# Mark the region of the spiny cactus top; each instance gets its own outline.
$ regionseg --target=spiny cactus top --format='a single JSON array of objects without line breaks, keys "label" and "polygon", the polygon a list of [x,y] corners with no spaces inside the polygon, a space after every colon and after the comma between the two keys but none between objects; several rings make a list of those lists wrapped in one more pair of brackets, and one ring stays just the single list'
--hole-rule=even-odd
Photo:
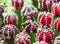
[{"label": "spiny cactus top", "polygon": [[17,7],[15,8],[20,8],[24,5],[24,1],[22,0],[12,0],[12,6]]},{"label": "spiny cactus top", "polygon": [[18,34],[17,36],[16,34],[15,43],[16,44],[30,44],[30,38],[27,34],[23,35],[24,34]]},{"label": "spiny cactus top", "polygon": [[38,0],[39,4],[39,8],[45,8],[46,9],[51,8],[52,4],[60,1],[58,0]]},{"label": "spiny cactus top", "polygon": [[53,38],[54,38],[54,34],[50,28],[42,28],[42,29],[37,31],[36,35],[37,41],[40,41],[38,42],[43,41],[44,41],[48,43],[50,43]]},{"label": "spiny cactus top", "polygon": [[2,34],[5,36],[3,37],[9,40],[13,38],[15,37],[13,36],[15,36],[17,32],[17,28],[13,25],[11,24],[7,24],[9,25],[5,25],[1,30],[2,30]]},{"label": "spiny cactus top", "polygon": [[31,16],[32,17],[36,15],[38,11],[37,10],[33,5],[29,5],[25,7],[23,7],[21,13],[22,11],[22,16],[27,18],[27,16]]},{"label": "spiny cactus top", "polygon": [[51,8],[52,4],[52,0],[39,0],[39,8]]},{"label": "spiny cactus top", "polygon": [[54,28],[58,31],[60,32],[60,18],[57,18],[54,22]]},{"label": "spiny cactus top", "polygon": [[27,24],[27,22],[23,24],[24,30],[26,30],[27,33],[36,33],[36,32],[38,28],[38,24],[34,21],[35,22],[28,22]]},{"label": "spiny cactus top", "polygon": [[51,24],[52,17],[51,13],[47,12],[40,12],[38,16],[38,22],[44,25],[48,25]]},{"label": "spiny cactus top", "polygon": [[16,14],[14,13],[9,13],[11,14],[7,14],[4,18],[4,22],[7,24],[16,24],[18,22],[18,18]]}]

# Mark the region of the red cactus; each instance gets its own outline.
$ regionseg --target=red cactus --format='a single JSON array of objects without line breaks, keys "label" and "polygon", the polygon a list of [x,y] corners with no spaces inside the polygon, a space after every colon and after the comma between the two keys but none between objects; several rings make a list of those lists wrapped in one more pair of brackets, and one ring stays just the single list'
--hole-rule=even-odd
[{"label": "red cactus", "polygon": [[35,22],[26,22],[23,24],[24,30],[28,33],[36,33],[36,32],[38,28],[38,24],[34,21]]},{"label": "red cactus", "polygon": [[12,6],[17,7],[15,8],[20,8],[24,5],[24,1],[22,0],[12,0]]},{"label": "red cactus", "polygon": [[51,8],[52,4],[52,1],[50,0],[39,0],[39,7],[42,8],[46,8],[44,9],[48,8]]},{"label": "red cactus", "polygon": [[36,36],[38,41],[44,41],[48,43],[50,43],[54,36],[54,35],[51,29],[49,27],[48,29],[44,29],[40,30],[36,33]]},{"label": "red cactus", "polygon": [[16,36],[17,31],[16,27],[14,25],[10,24],[7,24],[9,25],[5,25],[1,30],[2,30],[2,33],[6,39],[10,40],[10,39],[14,38],[15,34]]},{"label": "red cactus", "polygon": [[60,31],[60,18],[57,18],[54,22],[54,28],[58,31]]},{"label": "red cactus", "polygon": [[17,35],[15,40],[15,44],[30,44],[30,38],[24,35]]},{"label": "red cactus", "polygon": [[40,14],[39,12],[38,18],[38,22],[44,25],[52,24],[51,23],[52,17],[50,13],[49,12],[45,13],[47,12],[41,12]]},{"label": "red cactus", "polygon": [[7,24],[16,24],[18,20],[18,18],[16,14],[7,14],[4,19],[4,22]]},{"label": "red cactus", "polygon": [[57,16],[60,15],[60,3],[54,3],[52,6],[52,13]]}]

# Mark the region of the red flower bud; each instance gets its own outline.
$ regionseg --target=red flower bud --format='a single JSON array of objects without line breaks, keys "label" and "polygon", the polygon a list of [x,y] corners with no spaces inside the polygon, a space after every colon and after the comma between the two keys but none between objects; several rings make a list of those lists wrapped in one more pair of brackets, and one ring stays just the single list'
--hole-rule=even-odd
[{"label": "red flower bud", "polygon": [[38,22],[44,25],[46,25],[51,24],[52,16],[49,12],[45,13],[47,12],[41,12],[40,14],[39,12],[38,18]]}]

